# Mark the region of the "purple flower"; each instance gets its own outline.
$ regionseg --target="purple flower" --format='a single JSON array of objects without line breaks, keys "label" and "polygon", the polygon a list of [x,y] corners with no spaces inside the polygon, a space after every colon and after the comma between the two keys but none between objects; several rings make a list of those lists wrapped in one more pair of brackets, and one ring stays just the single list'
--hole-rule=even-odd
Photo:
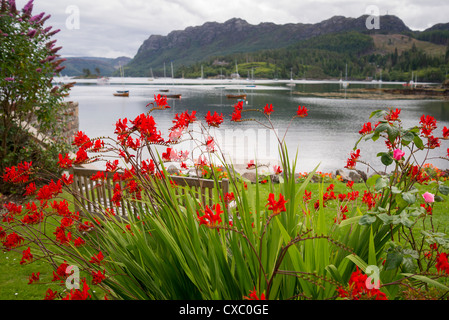
[{"label": "purple flower", "polygon": [[31,23],[39,23],[40,19],[41,20],[45,13],[43,12],[35,16],[31,17],[32,18],[28,21]]},{"label": "purple flower", "polygon": [[36,30],[32,29],[28,31],[27,36],[30,36],[28,37],[33,38],[36,34]]},{"label": "purple flower", "polygon": [[35,0],[30,0],[24,7],[22,10],[23,14],[26,15],[31,15],[31,14],[33,7],[33,1]]},{"label": "purple flower", "polygon": [[15,79],[11,77],[8,77],[4,78],[5,81],[10,82],[14,82],[15,80]]}]

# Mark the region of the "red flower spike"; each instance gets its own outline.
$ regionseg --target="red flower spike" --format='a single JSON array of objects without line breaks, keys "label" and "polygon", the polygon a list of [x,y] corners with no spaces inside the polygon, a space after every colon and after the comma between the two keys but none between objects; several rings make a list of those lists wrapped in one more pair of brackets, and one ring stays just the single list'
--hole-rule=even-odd
[{"label": "red flower spike", "polygon": [[31,276],[30,275],[28,284],[31,284],[40,280],[40,272],[36,272],[38,273],[36,274],[33,272]]},{"label": "red flower spike", "polygon": [[268,206],[268,209],[273,211],[272,216],[275,216],[281,213],[286,211],[285,203],[287,202],[282,194],[279,195],[279,199],[277,202],[273,193],[270,193],[268,199],[268,203],[265,205]]},{"label": "red flower spike", "polygon": [[244,296],[243,298],[247,300],[266,300],[265,294],[263,293],[258,297],[255,287],[254,288],[254,289],[250,291],[250,292],[249,296]]},{"label": "red flower spike", "polygon": [[27,248],[27,249],[22,252],[22,258],[20,262],[20,264],[26,264],[27,262],[31,262],[33,260],[33,256],[30,251],[30,247]]},{"label": "red flower spike", "polygon": [[221,114],[219,115],[216,111],[212,116],[210,111],[209,110],[205,118],[205,119],[208,125],[214,127],[219,127],[219,126],[223,121],[223,115]]},{"label": "red flower spike", "polygon": [[200,222],[200,225],[205,225],[209,227],[213,227],[222,222],[222,220],[220,216],[223,212],[221,209],[220,204],[215,204],[210,208],[206,205],[203,216],[200,216],[198,210],[197,212],[197,216]]},{"label": "red flower spike", "polygon": [[58,164],[61,168],[68,168],[72,167],[72,161],[69,157],[67,153],[66,153],[64,157],[60,153],[58,156],[59,159]]},{"label": "red flower spike", "polygon": [[360,156],[360,149],[358,149],[354,152],[351,152],[350,154],[350,158],[348,158],[347,163],[348,164],[344,167],[350,169],[354,169],[356,165],[356,163]]},{"label": "red flower spike", "polygon": [[96,255],[92,256],[90,261],[88,262],[95,264],[101,265],[102,261],[103,261],[104,257],[101,251],[98,251],[100,252]]},{"label": "red flower spike", "polygon": [[303,107],[299,106],[297,111],[297,115],[295,116],[303,118],[308,116],[308,110],[304,105]]},{"label": "red flower spike", "polygon": [[56,299],[57,293],[57,291],[53,291],[49,288],[46,292],[46,294],[44,298],[44,300],[52,300]]},{"label": "red flower spike", "polygon": [[274,110],[273,109],[272,104],[268,105],[268,104],[264,107],[264,111],[263,112],[267,115],[271,115],[271,112],[272,114]]},{"label": "red flower spike", "polygon": [[420,124],[422,125],[421,130],[422,135],[425,136],[429,136],[431,135],[433,130],[437,128],[436,121],[434,117],[427,115],[428,116],[423,115],[422,116],[420,119]]}]

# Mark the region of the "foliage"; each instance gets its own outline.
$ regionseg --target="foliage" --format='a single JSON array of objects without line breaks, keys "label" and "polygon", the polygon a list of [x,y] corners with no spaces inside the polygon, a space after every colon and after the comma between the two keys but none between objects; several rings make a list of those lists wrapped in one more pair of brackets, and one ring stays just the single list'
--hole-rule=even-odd
[{"label": "foliage", "polygon": [[[16,7],[14,1],[2,0],[0,14],[0,143],[0,166],[2,170],[7,166],[23,161],[21,147],[30,148],[36,144],[29,142],[29,131],[32,124],[39,132],[48,133],[57,138],[59,129],[57,118],[62,108],[62,98],[72,84],[68,84],[61,87],[52,85],[53,76],[63,69],[60,65],[63,61],[56,53],[62,48],[55,46],[56,40],[50,40],[59,30],[51,31],[52,27],[44,27],[44,23],[51,17],[43,13],[32,15],[33,2],[29,1],[20,12]],[[37,157],[26,157],[28,161],[38,161]],[[36,147],[33,152],[41,153],[44,149]],[[54,159],[55,154],[51,154]]]}]

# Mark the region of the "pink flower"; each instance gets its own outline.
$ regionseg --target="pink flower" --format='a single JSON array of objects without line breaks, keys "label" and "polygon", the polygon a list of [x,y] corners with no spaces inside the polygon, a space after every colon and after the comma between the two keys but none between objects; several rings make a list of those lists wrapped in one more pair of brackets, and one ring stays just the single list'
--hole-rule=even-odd
[{"label": "pink flower", "polygon": [[395,149],[393,152],[393,158],[398,161],[402,159],[402,158],[405,154],[402,150],[398,149]]},{"label": "pink flower", "polygon": [[433,203],[434,201],[434,194],[428,193],[430,192],[425,192],[422,196],[424,199],[426,203]]}]

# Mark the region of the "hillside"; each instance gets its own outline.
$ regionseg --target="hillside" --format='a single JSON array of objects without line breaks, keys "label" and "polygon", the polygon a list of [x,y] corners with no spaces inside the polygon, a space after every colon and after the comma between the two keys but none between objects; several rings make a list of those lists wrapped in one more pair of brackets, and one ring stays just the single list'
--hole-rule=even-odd
[{"label": "hillside", "polygon": [[61,73],[62,76],[102,76],[112,76],[117,69],[119,68],[120,64],[124,66],[132,59],[127,57],[121,57],[113,59],[109,58],[93,57],[67,57],[65,62],[61,64],[66,67]]},{"label": "hillside", "polygon": [[235,18],[222,23],[208,22],[201,26],[191,27],[181,30],[173,31],[166,36],[152,35],[142,44],[136,55],[126,67],[126,74],[133,76],[148,76],[151,67],[156,75],[162,76],[163,72],[163,64],[172,62],[175,68],[186,66],[205,60],[211,57],[254,52],[265,50],[285,48],[301,41],[328,34],[354,31],[361,33],[403,33],[412,31],[400,19],[391,15],[381,17],[382,29],[378,31],[374,30],[367,30],[365,23],[367,16],[362,16],[358,18],[346,18],[339,15],[315,24],[289,24],[279,25],[272,23],[263,23],[256,25],[250,24],[244,20]]}]

